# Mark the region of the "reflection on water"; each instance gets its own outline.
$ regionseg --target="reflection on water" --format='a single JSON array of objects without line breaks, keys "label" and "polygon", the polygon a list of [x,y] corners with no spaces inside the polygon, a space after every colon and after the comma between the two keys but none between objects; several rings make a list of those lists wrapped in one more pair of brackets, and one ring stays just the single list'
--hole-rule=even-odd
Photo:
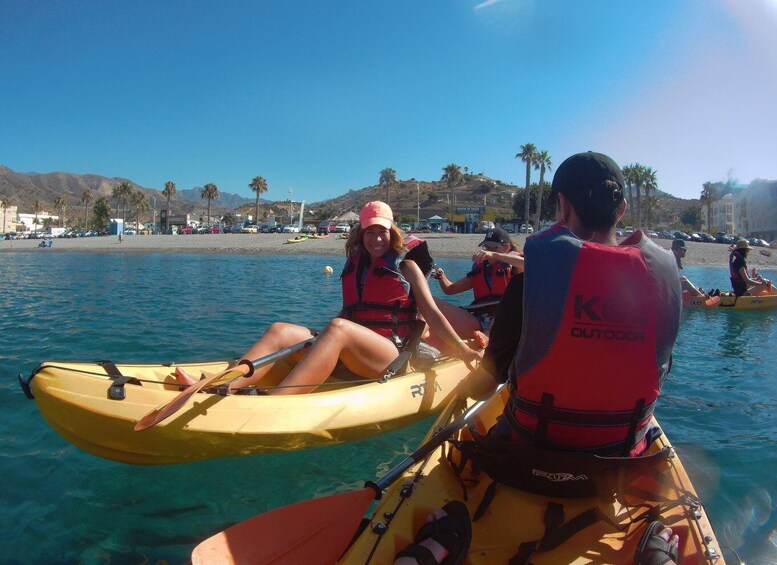
[{"label": "reflection on water", "polygon": [[[0,258],[2,352],[0,356],[0,474],[13,488],[0,490],[0,559],[24,562],[139,562],[143,560],[184,562],[195,542],[231,523],[284,504],[354,488],[386,471],[417,445],[430,421],[361,442],[301,452],[151,468],[133,467],[98,459],[68,444],[47,426],[32,403],[23,398],[15,374],[28,373],[43,359],[58,359],[154,362],[196,360],[231,357],[242,353],[271,322],[281,319],[321,327],[341,306],[339,274],[342,257],[193,254],[149,254],[145,255],[4,253]],[[775,511],[777,456],[774,434],[777,429],[777,312],[684,311],[672,369],[657,408],[657,418],[675,444],[704,502],[723,545],[730,545],[751,563],[776,563],[777,515]],[[684,273],[704,288],[725,288],[729,279],[725,268],[690,267]],[[467,260],[444,259],[438,261],[452,279],[462,277],[470,268]],[[322,266],[333,265],[336,275],[324,276]],[[461,304],[470,301],[468,294],[454,298]]]}]

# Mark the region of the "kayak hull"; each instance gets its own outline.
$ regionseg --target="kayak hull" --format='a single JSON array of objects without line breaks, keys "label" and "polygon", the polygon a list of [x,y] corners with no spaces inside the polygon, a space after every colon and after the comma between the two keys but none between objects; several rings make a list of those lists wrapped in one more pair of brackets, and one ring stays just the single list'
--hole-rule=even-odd
[{"label": "kayak hull", "polygon": [[[584,563],[633,563],[636,549],[647,525],[655,518],[671,526],[680,538],[680,562],[684,564],[723,562],[715,535],[685,470],[676,454],[629,483],[633,489],[617,492],[616,497],[556,498],[527,493],[499,483],[492,500],[481,517],[472,522],[472,542],[464,564],[506,563],[516,555],[521,544],[542,539],[545,532],[545,516],[551,502],[563,505],[564,524],[595,507],[614,524],[598,521],[583,528],[553,549],[534,552],[530,562],[535,564]],[[411,468],[386,491],[369,518],[369,522],[339,562],[343,564],[392,563],[396,553],[409,545],[430,514],[450,500],[464,501],[472,517],[486,496],[491,479],[468,466],[458,477],[441,447],[426,460]],[[505,389],[499,401],[493,401],[477,414],[477,428],[484,434],[502,411]],[[663,433],[650,449],[672,447]]]},{"label": "kayak hull", "polygon": [[67,440],[85,451],[111,460],[142,465],[181,463],[221,457],[288,451],[328,445],[364,438],[404,426],[439,411],[455,387],[469,371],[458,359],[441,359],[425,371],[414,371],[383,381],[347,381],[331,378],[314,392],[300,395],[256,396],[198,393],[174,416],[143,432],[134,431],[134,424],[150,411],[173,400],[181,390],[174,382],[174,370],[180,366],[190,375],[211,375],[227,368],[226,362],[174,365],[116,365],[120,374],[140,380],[137,384],[128,383],[123,386],[124,399],[111,398],[110,389],[115,383],[99,364],[47,362],[40,365],[29,379],[28,385],[40,412],[50,425]]},{"label": "kayak hull", "polygon": [[738,297],[725,295],[711,299],[706,299],[702,297],[690,297],[687,293],[683,293],[683,308],[690,309],[721,310],[768,310],[777,308],[777,294],[772,294],[752,296],[742,296]]}]

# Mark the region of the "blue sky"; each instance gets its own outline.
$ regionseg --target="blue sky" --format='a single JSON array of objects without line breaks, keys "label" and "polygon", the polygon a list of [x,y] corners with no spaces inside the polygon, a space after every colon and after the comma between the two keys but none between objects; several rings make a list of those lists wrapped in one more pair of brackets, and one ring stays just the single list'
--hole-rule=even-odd
[{"label": "blue sky", "polygon": [[522,186],[526,172],[515,155],[527,141],[550,152],[554,167],[572,153],[590,149],[608,153],[621,165],[640,162],[657,170],[660,189],[685,198],[698,197],[703,181],[733,179],[747,184],[755,178],[777,178],[777,0],[529,1],[525,0],[259,1],[236,2],[172,1],[72,1],[0,0],[0,163],[17,171],[90,173],[130,179],[146,187],[159,189],[170,179],[182,190],[212,182],[222,191],[252,196],[248,184],[256,174],[267,178],[270,198],[317,201],[377,183],[380,169],[392,166],[400,179],[437,180],[449,162]]}]

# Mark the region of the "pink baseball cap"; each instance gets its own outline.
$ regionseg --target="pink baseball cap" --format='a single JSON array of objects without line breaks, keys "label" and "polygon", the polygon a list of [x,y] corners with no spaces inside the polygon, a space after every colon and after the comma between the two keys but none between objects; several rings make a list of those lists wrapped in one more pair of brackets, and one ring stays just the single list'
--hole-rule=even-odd
[{"label": "pink baseball cap", "polygon": [[374,201],[366,204],[362,209],[359,216],[360,228],[365,229],[374,225],[379,225],[385,228],[390,228],[393,223],[393,213],[391,209],[387,204],[380,201]]}]

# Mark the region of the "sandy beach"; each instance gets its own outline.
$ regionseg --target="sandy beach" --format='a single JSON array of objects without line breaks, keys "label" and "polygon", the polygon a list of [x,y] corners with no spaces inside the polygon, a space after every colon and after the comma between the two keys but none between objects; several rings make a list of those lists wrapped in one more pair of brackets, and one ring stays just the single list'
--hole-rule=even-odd
[{"label": "sandy beach", "polygon": [[[68,239],[53,239],[51,248],[39,248],[40,240],[30,240],[0,241],[0,252],[16,252],[61,253],[77,251],[83,252],[124,253],[153,252],[225,253],[290,254],[344,255],[344,241],[334,234],[322,239],[311,239],[298,243],[288,244],[289,234],[204,234],[200,235],[145,235],[125,236],[120,244],[117,236],[110,236]],[[434,257],[467,257],[473,254],[482,238],[483,234],[419,234],[423,239],[427,240],[430,251]],[[727,245],[712,243],[700,243],[688,242],[684,265],[727,266],[729,252]],[[763,255],[760,247],[749,254],[748,265],[765,268],[777,268],[777,250],[763,250],[771,256]],[[526,235],[513,235],[514,239],[521,248],[526,240]],[[663,247],[669,248],[671,241],[658,239],[657,243]]]}]

